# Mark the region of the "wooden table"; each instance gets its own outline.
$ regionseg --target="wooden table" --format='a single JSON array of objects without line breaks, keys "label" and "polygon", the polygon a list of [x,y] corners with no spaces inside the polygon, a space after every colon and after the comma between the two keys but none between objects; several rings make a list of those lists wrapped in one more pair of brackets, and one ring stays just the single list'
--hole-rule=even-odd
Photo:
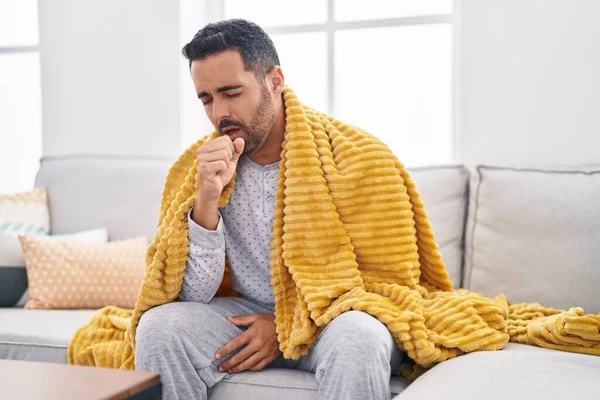
[{"label": "wooden table", "polygon": [[162,394],[162,388],[159,374],[147,372],[112,369],[28,361],[8,360],[0,360],[0,399],[29,400],[45,399],[52,400],[63,400],[72,399],[85,400],[92,399],[115,400],[119,399],[138,400],[161,400]]}]

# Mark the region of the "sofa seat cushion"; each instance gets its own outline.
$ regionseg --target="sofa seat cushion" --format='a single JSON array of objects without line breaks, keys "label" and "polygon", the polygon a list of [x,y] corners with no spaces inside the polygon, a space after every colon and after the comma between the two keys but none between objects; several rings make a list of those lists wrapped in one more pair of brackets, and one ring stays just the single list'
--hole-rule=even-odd
[{"label": "sofa seat cushion", "polygon": [[[274,368],[268,368],[258,372],[245,372],[234,374],[231,378],[222,381],[209,390],[209,400],[244,399],[278,400],[284,398],[288,400],[306,400],[317,399],[318,384],[314,374],[298,370]],[[395,376],[390,380],[392,394],[395,395],[402,392],[410,383],[404,378]]]},{"label": "sofa seat cushion", "polygon": [[545,399],[598,398],[598,380],[600,369],[600,357],[540,348],[521,344],[510,343],[501,351],[469,353],[439,364],[414,381],[397,399],[401,400],[424,399],[466,400],[475,399],[497,400],[512,399]]},{"label": "sofa seat cushion", "polygon": [[[0,308],[0,359],[10,359],[62,363],[67,363],[67,346],[75,330],[89,321],[96,310],[31,310],[19,308]],[[245,372],[234,375],[231,379],[223,381],[211,389],[210,399],[246,398],[251,399],[281,399],[284,392],[287,400],[316,398],[318,386],[314,374],[295,370],[273,368],[264,370],[259,373]],[[408,384],[408,380],[399,377],[391,377],[392,394],[400,393]]]},{"label": "sofa seat cushion", "polygon": [[0,308],[0,359],[10,359],[62,363],[67,363],[67,346],[75,330],[89,321],[95,310],[32,310],[16,308]]}]

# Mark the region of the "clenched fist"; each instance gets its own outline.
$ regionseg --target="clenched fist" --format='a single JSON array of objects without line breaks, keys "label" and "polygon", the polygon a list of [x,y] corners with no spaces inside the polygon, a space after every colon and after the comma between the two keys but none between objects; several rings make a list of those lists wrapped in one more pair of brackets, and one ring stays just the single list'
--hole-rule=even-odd
[{"label": "clenched fist", "polygon": [[199,185],[199,192],[197,196],[201,203],[218,203],[221,194],[224,188],[231,180],[235,172],[239,158],[243,151],[245,144],[244,139],[238,138],[233,141],[227,136],[222,136],[209,141],[197,149],[198,173],[197,177]]},{"label": "clenched fist", "polygon": [[199,189],[195,200],[192,218],[197,224],[208,230],[216,230],[219,221],[218,210],[220,196],[224,188],[231,180],[236,170],[239,158],[243,151],[245,144],[244,139],[240,138],[236,138],[233,142],[228,136],[223,136],[209,141],[197,149],[197,178],[199,185]]}]

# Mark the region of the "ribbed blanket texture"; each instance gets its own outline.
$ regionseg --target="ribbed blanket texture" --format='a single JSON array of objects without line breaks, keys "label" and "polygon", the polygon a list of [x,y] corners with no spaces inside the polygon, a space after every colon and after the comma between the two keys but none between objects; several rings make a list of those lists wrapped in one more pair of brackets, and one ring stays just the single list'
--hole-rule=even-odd
[{"label": "ribbed blanket texture", "polygon": [[[285,136],[282,148],[270,254],[270,270],[275,301],[275,317],[280,348],[286,358],[296,359],[308,352],[321,331],[332,319],[349,310],[364,311],[384,323],[392,334],[399,349],[407,353],[414,365],[400,367],[399,373],[412,379],[435,364],[468,352],[502,349],[509,340],[558,350],[600,355],[600,315],[584,314],[581,308],[572,308],[567,311],[546,308],[536,303],[510,304],[503,294],[491,299],[464,289],[454,290],[444,265],[422,202],[410,174],[386,145],[370,134],[303,105],[287,86],[283,94],[286,116]],[[169,169],[164,187],[156,233],[147,251],[145,275],[134,310],[108,306],[97,311],[89,322],[76,331],[68,345],[68,364],[134,369],[136,328],[144,312],[153,307],[177,300],[182,286],[188,251],[187,215],[198,191],[196,149],[207,141],[219,136],[215,131],[198,141],[185,151]],[[217,296],[234,296],[226,257],[226,273]],[[226,205],[235,184],[235,176],[222,193],[220,207]]]}]

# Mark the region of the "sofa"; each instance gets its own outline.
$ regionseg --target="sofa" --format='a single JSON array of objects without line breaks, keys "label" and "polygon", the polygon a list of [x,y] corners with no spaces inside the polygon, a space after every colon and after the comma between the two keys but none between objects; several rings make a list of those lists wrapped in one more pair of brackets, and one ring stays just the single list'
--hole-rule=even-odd
[{"label": "sofa", "polygon": [[[455,288],[463,287],[490,297],[504,292],[512,302],[535,301],[551,307],[564,308],[581,306],[589,313],[600,313],[600,167],[592,166],[561,168],[523,168],[478,166],[470,170],[459,165],[410,168],[422,197],[448,271]],[[97,155],[43,157],[34,186],[47,189],[52,234],[63,234],[101,227],[107,228],[111,241],[143,235],[152,238],[157,220],[163,182],[172,159],[152,157],[128,157]],[[562,399],[582,395],[588,398],[600,398],[600,357],[557,351],[510,342],[502,351],[466,354],[437,365],[412,383],[401,377],[391,376],[392,397],[402,399],[478,399],[531,398]],[[0,358],[65,363],[68,342],[76,328],[87,322],[95,310],[27,310],[20,307],[0,308]],[[294,370],[266,369],[259,372],[245,372],[237,374],[210,389],[209,399],[316,399],[317,383],[313,374]]]}]

